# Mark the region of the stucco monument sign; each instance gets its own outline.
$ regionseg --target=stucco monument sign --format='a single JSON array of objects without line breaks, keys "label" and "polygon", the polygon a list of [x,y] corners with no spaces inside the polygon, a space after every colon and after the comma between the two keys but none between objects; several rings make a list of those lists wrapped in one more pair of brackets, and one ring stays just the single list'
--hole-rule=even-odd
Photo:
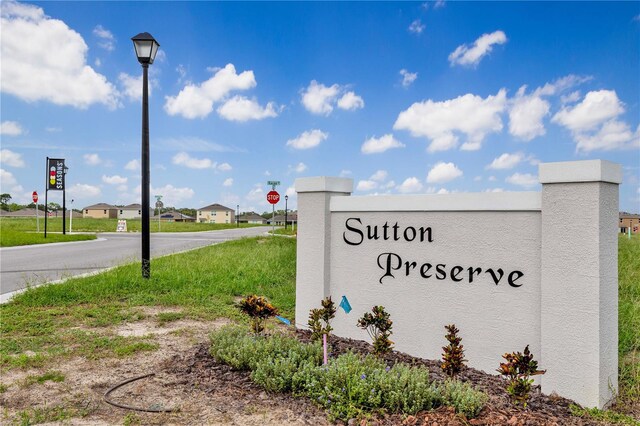
[{"label": "stucco monument sign", "polygon": [[299,215],[296,300],[296,318],[306,318],[325,296],[347,297],[354,311],[337,315],[332,324],[336,335],[366,340],[366,333],[355,325],[358,317],[375,305],[384,305],[393,320],[395,349],[425,358],[440,359],[444,338],[444,325],[455,323],[461,331],[469,365],[494,374],[504,353],[522,350],[527,344],[547,373],[538,379],[545,393],[555,392],[586,406],[603,407],[617,390],[617,245],[618,189],[622,177],[621,166],[604,160],[540,164],[539,173],[542,192],[488,193],[469,193],[438,195],[350,196],[354,184],[351,179],[324,177],[296,179]]}]

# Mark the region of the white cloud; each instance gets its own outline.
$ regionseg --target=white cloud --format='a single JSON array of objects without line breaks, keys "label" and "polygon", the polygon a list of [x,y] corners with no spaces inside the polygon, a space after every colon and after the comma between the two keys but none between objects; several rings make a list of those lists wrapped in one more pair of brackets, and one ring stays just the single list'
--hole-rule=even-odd
[{"label": "white cloud", "polygon": [[370,180],[378,182],[384,182],[387,178],[389,173],[385,170],[377,170],[370,178]]},{"label": "white cloud", "polygon": [[458,136],[453,132],[460,132],[465,134],[467,139],[460,149],[465,150],[478,150],[487,134],[501,131],[503,126],[501,116],[506,106],[506,91],[502,89],[494,96],[489,96],[484,99],[476,95],[468,94],[449,100],[438,102],[430,100],[415,103],[406,110],[400,113],[394,125],[394,130],[407,130],[415,137],[424,136],[431,140],[428,151],[432,152],[448,150],[456,147],[458,143]]},{"label": "white cloud", "polygon": [[218,170],[224,172],[230,171],[232,170],[232,166],[230,164],[226,163],[222,163],[214,167]]},{"label": "white cloud", "polygon": [[528,188],[537,185],[539,181],[537,176],[530,174],[525,174],[515,173],[504,180],[508,183]]},{"label": "white cloud", "polygon": [[[331,114],[335,105],[344,110],[356,110],[364,107],[364,100],[352,91],[345,92],[345,88],[337,84],[326,86],[313,79],[307,88],[302,92],[301,97],[303,106],[310,112],[317,115],[323,115],[327,116]],[[338,99],[339,94],[343,95]]]},{"label": "white cloud", "polygon": [[580,91],[574,91],[567,95],[562,95],[560,99],[561,99],[561,102],[563,105],[576,102],[581,98],[581,94]]},{"label": "white cloud", "polygon": [[76,184],[71,187],[67,189],[68,195],[74,198],[90,199],[101,195],[101,190],[99,186],[95,186],[87,184]]},{"label": "white cloud", "polygon": [[394,138],[392,134],[386,134],[379,138],[372,137],[366,140],[361,147],[361,152],[365,154],[381,153],[394,148],[401,148],[406,146]]},{"label": "white cloud", "polygon": [[203,118],[209,115],[213,110],[213,104],[225,98],[231,91],[238,90],[247,90],[256,86],[256,82],[253,71],[247,71],[237,74],[234,64],[227,64],[224,68],[217,70],[211,78],[198,85],[190,83],[185,86],[176,96],[167,96],[164,107],[166,112],[170,115],[180,115],[187,119]]},{"label": "white cloud", "polygon": [[233,185],[234,179],[232,178],[228,178],[224,180],[223,185],[225,187],[229,187]]},{"label": "white cloud", "polygon": [[340,88],[338,84],[334,84],[329,87],[319,84],[316,80],[312,80],[306,90],[302,94],[302,102],[305,108],[311,113],[319,115],[329,115],[333,109],[332,105],[340,92]]},{"label": "white cloud", "polygon": [[17,184],[17,181],[11,172],[5,170],[1,168],[0,169],[0,187],[2,187],[1,191],[3,192],[3,193],[7,191],[7,188],[13,186]]},{"label": "white cloud", "polygon": [[115,38],[111,32],[100,25],[98,25],[93,29],[93,34],[97,37],[101,39],[101,40],[98,44],[100,47],[108,51],[113,51],[115,48]]},{"label": "white cloud", "polygon": [[[137,77],[129,75],[125,73],[120,73],[118,78],[120,82],[122,95],[133,101],[139,101],[142,99],[143,79],[142,75]],[[148,87],[148,96],[151,97],[153,87],[159,85],[155,79],[150,79]]]},{"label": "white cloud", "polygon": [[0,124],[0,135],[13,136],[18,136],[23,134],[23,130],[19,123],[14,121],[5,121]]},{"label": "white cloud", "polygon": [[413,33],[418,34],[422,33],[426,27],[422,23],[420,19],[417,19],[412,22],[408,28],[408,31]]},{"label": "white cloud", "polygon": [[126,164],[125,167],[126,170],[137,171],[141,170],[141,165],[139,160],[135,159],[133,159]]},{"label": "white cloud", "polygon": [[356,95],[352,90],[346,93],[338,100],[337,105],[340,108],[344,110],[353,110],[360,109],[364,108],[364,101],[361,96]]},{"label": "white cloud", "polygon": [[600,129],[595,134],[586,134],[580,133],[575,135],[575,139],[577,143],[577,150],[587,152],[595,150],[601,150],[606,151],[611,150],[636,149],[640,148],[640,125],[637,127],[635,132],[632,132],[628,124],[617,120],[611,120],[604,123]]},{"label": "white cloud", "polygon": [[347,177],[352,175],[354,173],[350,170],[343,169],[339,174],[340,177]]},{"label": "white cloud", "polygon": [[503,44],[507,42],[507,37],[503,31],[499,30],[489,34],[484,34],[475,41],[471,47],[465,44],[458,46],[449,56],[449,61],[452,66],[456,64],[473,66],[477,65],[484,56],[491,52],[494,44]]},{"label": "white cloud", "polygon": [[463,173],[455,164],[451,162],[447,163],[442,162],[438,162],[428,173],[426,181],[429,183],[443,183],[448,182],[457,178],[463,175]]},{"label": "white cloud", "polygon": [[128,180],[128,178],[117,175],[109,176],[103,175],[101,180],[105,183],[115,185],[119,185],[126,184]]},{"label": "white cloud", "polygon": [[263,204],[265,204],[266,198],[265,199],[266,194],[265,194],[261,184],[255,184],[253,188],[249,191],[245,197],[245,199],[251,203],[259,202]]},{"label": "white cloud", "polygon": [[24,167],[25,165],[21,154],[11,151],[7,149],[2,149],[0,152],[0,162],[1,164],[13,167]]},{"label": "white cloud", "polygon": [[531,141],[534,137],[545,135],[545,128],[543,122],[544,117],[548,115],[550,108],[549,102],[543,99],[535,93],[530,95],[525,95],[526,86],[522,86],[517,93],[515,98],[511,101],[511,106],[509,110],[509,132],[514,136],[526,141]]},{"label": "white cloud", "polygon": [[118,107],[118,94],[115,88],[106,78],[87,65],[86,60],[88,48],[80,34],[68,27],[63,21],[47,17],[42,8],[17,2],[2,2],[0,6],[1,12],[2,40],[1,46],[2,68],[1,90],[28,102],[43,100],[59,105],[68,105],[83,109],[95,103],[101,103],[111,108]]},{"label": "white cloud", "polygon": [[493,182],[497,181],[497,178],[494,176],[489,176],[488,181]]},{"label": "white cloud", "polygon": [[604,122],[616,117],[624,112],[624,107],[621,101],[619,100],[615,91],[606,90],[588,92],[582,102],[572,107],[563,107],[559,112],[554,115],[552,121],[562,125],[574,132],[580,132],[592,130]]},{"label": "white cloud", "polygon": [[628,124],[619,120],[619,116],[625,112],[624,104],[619,100],[615,91],[610,90],[590,91],[579,104],[572,106],[566,106],[553,116],[552,121],[561,125],[570,130],[576,144],[576,150],[587,152],[598,150],[630,149],[640,147],[640,124],[634,133]]},{"label": "white cloud", "polygon": [[378,187],[378,183],[372,180],[359,180],[357,184],[356,190],[359,191],[370,191],[375,189]]},{"label": "white cloud", "polygon": [[102,161],[98,154],[94,153],[92,154],[87,154],[83,155],[83,157],[85,164],[90,165],[97,165],[101,163]]},{"label": "white cloud", "polygon": [[295,149],[308,149],[313,148],[319,145],[320,143],[328,138],[328,133],[323,132],[317,129],[312,130],[304,132],[295,138],[287,141],[286,145],[291,147]]},{"label": "white cloud", "polygon": [[402,77],[402,83],[401,81],[402,86],[406,88],[408,87],[417,79],[418,73],[412,73],[405,69],[403,69],[399,72]]},{"label": "white cloud", "polygon": [[301,162],[297,164],[294,169],[296,173],[302,173],[307,170],[307,165],[305,165],[305,164]]},{"label": "white cloud", "polygon": [[403,183],[398,186],[397,189],[400,193],[413,193],[418,192],[422,190],[423,186],[419,180],[415,177],[411,177],[406,179]]},{"label": "white cloud", "polygon": [[228,100],[217,109],[218,114],[223,118],[230,121],[244,122],[250,120],[261,120],[267,118],[276,117],[278,114],[274,103],[270,102],[264,107],[260,106],[256,99],[250,99],[240,96],[235,96]]},{"label": "white cloud", "polygon": [[520,163],[524,159],[524,155],[522,153],[508,154],[510,153],[505,153],[498,157],[494,159],[491,164],[490,164],[485,168],[489,169],[493,169],[497,170],[502,169],[511,169]]},{"label": "white cloud", "polygon": [[184,166],[188,168],[195,169],[201,169],[214,168],[217,164],[211,160],[207,158],[199,159],[191,157],[188,153],[184,152],[178,152],[172,159],[172,164]]},{"label": "white cloud", "polygon": [[[161,187],[151,187],[151,193],[155,194],[159,194],[163,196],[163,201],[165,205],[169,205],[176,206],[181,205],[185,201],[191,199],[195,193],[193,189],[186,187],[179,188],[169,184]],[[140,192],[140,187],[136,188],[136,192]]]}]

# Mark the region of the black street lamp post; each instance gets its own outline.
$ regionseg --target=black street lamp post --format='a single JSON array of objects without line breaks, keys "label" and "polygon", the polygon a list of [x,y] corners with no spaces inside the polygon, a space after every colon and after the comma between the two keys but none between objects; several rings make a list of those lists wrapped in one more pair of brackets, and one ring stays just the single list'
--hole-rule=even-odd
[{"label": "black street lamp post", "polygon": [[158,42],[149,33],[145,32],[139,34],[132,38],[137,58],[143,69],[142,115],[142,148],[141,152],[142,182],[142,250],[141,260],[142,278],[150,278],[150,214],[149,210],[150,202],[149,130],[148,97],[148,66],[153,63],[159,47]]},{"label": "black street lamp post", "polygon": [[288,195],[285,195],[285,230],[287,229],[288,217]]},{"label": "black street lamp post", "polygon": [[62,214],[63,212],[62,227],[63,235],[66,235],[66,221],[65,223],[66,215],[66,175],[69,169],[68,167],[64,166],[63,171],[63,176],[64,181],[63,188],[63,199]]}]

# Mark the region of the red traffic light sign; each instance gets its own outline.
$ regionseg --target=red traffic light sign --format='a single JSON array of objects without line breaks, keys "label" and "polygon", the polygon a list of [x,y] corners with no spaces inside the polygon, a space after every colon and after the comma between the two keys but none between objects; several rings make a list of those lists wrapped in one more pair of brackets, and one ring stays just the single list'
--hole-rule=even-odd
[{"label": "red traffic light sign", "polygon": [[38,195],[36,191],[35,190],[32,194],[32,199],[34,203],[37,203],[38,199]]},{"label": "red traffic light sign", "polygon": [[267,201],[271,204],[277,204],[280,199],[280,196],[278,192],[274,190],[271,190],[267,195]]}]

